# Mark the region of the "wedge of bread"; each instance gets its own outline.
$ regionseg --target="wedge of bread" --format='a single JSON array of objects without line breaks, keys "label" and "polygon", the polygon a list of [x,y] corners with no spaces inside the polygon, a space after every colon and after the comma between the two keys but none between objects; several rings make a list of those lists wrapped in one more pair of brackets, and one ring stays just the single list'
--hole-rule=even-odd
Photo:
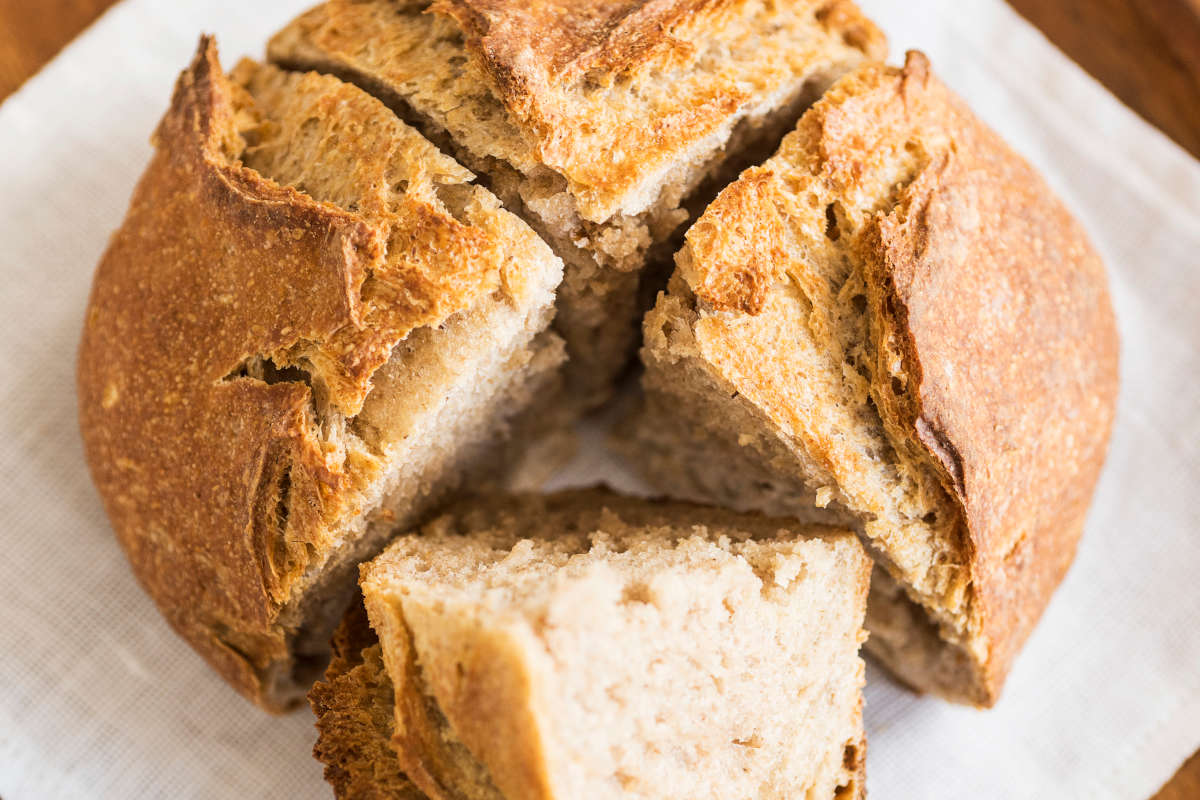
[{"label": "wedge of bread", "polygon": [[549,242],[567,265],[556,325],[568,344],[571,394],[585,408],[601,404],[634,352],[641,313],[638,284],[649,279],[655,292],[665,280],[689,207],[700,207],[742,168],[766,158],[799,115],[835,77],[869,57],[884,57],[884,38],[849,0],[698,2],[687,0],[566,3],[544,0],[438,0],[434,2],[330,0],[302,16],[270,41],[269,59],[284,66],[330,72],[365,87],[486,180],[490,188]]},{"label": "wedge of bread", "polygon": [[1081,229],[1040,177],[934,77],[924,56],[910,52],[902,70],[869,64],[839,80],[803,118],[775,156],[725,189],[688,233],[670,287],[644,321],[645,410],[635,426],[634,452],[654,484],[671,494],[856,526],[878,563],[868,618],[869,648],[907,684],[984,707],[996,701],[1010,665],[1071,562],[1107,446],[1117,390],[1117,336],[1103,266]]},{"label": "wedge of bread", "polygon": [[338,797],[407,797],[414,786],[434,800],[477,798],[854,798],[863,794],[862,662],[858,655],[871,563],[853,533],[683,504],[633,500],[600,490],[581,490],[540,497],[524,496],[478,500],[397,541],[362,571],[362,592],[377,643],[351,615],[339,636],[339,657],[311,695],[321,736],[316,748]]},{"label": "wedge of bread", "polygon": [[329,636],[354,592],[357,565],[380,550],[394,525],[408,523],[465,480],[480,481],[516,456],[524,442],[506,443],[517,426],[544,428],[552,423],[564,355],[561,339],[548,330],[562,261],[465,170],[362,90],[327,75],[291,73],[245,61],[229,76],[222,71],[213,40],[204,38],[155,136],[156,153],[96,273],[79,355],[78,384],[81,425],[91,472],[137,575],[175,628],[239,689],[269,709],[298,703],[328,661]]}]

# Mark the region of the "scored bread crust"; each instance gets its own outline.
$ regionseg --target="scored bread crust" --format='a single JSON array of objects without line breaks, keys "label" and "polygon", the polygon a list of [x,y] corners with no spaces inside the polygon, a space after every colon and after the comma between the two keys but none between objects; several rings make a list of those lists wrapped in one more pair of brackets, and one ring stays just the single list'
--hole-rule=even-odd
[{"label": "scored bread crust", "polygon": [[[791,378],[777,371],[776,342],[745,337],[774,294],[796,279],[786,273],[788,222],[783,215],[793,191],[789,169],[830,194],[826,235],[838,237],[837,200],[872,191],[858,181],[866,166],[892,152],[922,153],[915,176],[876,202],[856,253],[866,283],[870,396],[893,443],[934,471],[960,517],[972,604],[962,625],[964,651],[940,657],[925,651],[937,640],[922,630],[912,643],[915,652],[886,652],[885,662],[911,685],[982,706],[994,704],[1013,660],[1071,563],[1111,433],[1118,382],[1118,338],[1104,268],[1082,229],[1033,169],[984,125],[931,74],[925,56],[912,52],[901,70],[872,64],[844,77],[805,116],[776,157],[726,190],[690,232],[679,270],[695,300],[717,371],[732,369],[732,389],[747,379],[770,404],[766,414],[783,430],[791,426],[784,387]],[[815,220],[824,201],[811,196]]]},{"label": "scored bread crust", "polygon": [[[273,37],[268,50],[271,61],[331,70],[403,97],[422,93],[432,70],[440,82],[437,92],[423,99],[457,139],[470,139],[480,155],[501,159],[524,173],[545,165],[565,178],[581,218],[598,224],[620,213],[636,216],[654,205],[656,187],[670,168],[718,148],[732,121],[763,104],[779,103],[800,79],[821,69],[886,56],[886,38],[851,0],[798,0],[785,4],[761,0],[612,0],[602,3],[565,3],[552,0],[422,0],[399,3],[328,0],[302,15]],[[428,37],[457,51],[448,63],[427,60]],[[406,38],[415,30],[421,30],[426,42]],[[487,108],[473,108],[482,90]]]},{"label": "scored bread crust", "polygon": [[[501,292],[514,299],[533,289],[521,272],[526,259],[555,260],[530,230],[504,214],[502,237],[461,222],[417,185],[396,204],[395,218],[344,209],[274,181],[240,163],[248,117],[256,114],[248,91],[222,71],[214,40],[204,36],[155,135],[155,155],[135,191],[125,222],[112,239],[94,278],[77,364],[80,423],[90,468],[115,531],[139,579],[171,624],[233,685],[264,708],[282,710],[302,697],[284,695],[281,683],[293,669],[319,669],[289,647],[300,621],[281,622],[281,613],[298,608],[301,594],[338,546],[345,527],[369,512],[369,495],[384,473],[387,455],[356,435],[332,434],[361,410],[373,377],[399,342]],[[423,180],[437,177],[460,184],[471,175],[405,127],[394,141],[396,162],[424,164]],[[323,97],[315,92],[317,107],[357,115],[349,125],[370,125],[370,113],[392,114],[356,89],[342,84]],[[371,152],[356,162],[369,168],[379,156]]]}]

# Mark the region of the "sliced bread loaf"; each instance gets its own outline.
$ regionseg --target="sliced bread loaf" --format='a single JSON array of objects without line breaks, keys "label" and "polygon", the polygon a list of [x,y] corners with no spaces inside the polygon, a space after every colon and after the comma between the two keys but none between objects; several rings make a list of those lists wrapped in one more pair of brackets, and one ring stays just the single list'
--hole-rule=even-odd
[{"label": "sliced bread loaf", "polygon": [[364,86],[484,178],[495,193],[549,242],[567,265],[556,325],[568,344],[571,393],[584,406],[596,406],[608,396],[613,380],[634,354],[641,311],[637,292],[644,277],[657,289],[665,280],[681,225],[742,168],[767,156],[799,115],[835,77],[867,58],[885,55],[884,38],[849,0],[698,2],[687,0],[567,3],[544,0],[448,0],[395,3],[390,0],[330,0],[302,16],[271,40],[269,58],[288,67],[328,71]]},{"label": "sliced bread loaf", "polygon": [[88,460],[111,520],[139,578],[176,629],[237,687],[264,706],[278,710],[299,701],[326,664],[330,634],[353,594],[358,563],[378,552],[395,524],[407,524],[465,479],[484,479],[499,462],[509,463],[525,439],[508,448],[509,432],[524,424],[542,431],[552,424],[564,348],[548,327],[563,265],[532,231],[458,165],[371,96],[331,76],[291,73],[245,61],[226,76],[209,38],[181,77],[155,139],[156,153],[96,273],[78,360],[80,418]]},{"label": "sliced bread loaf", "polygon": [[[478,501],[398,539],[362,571],[362,592],[378,644],[346,624],[342,657],[312,695],[321,735],[316,750],[339,797],[406,797],[413,784],[431,798],[781,798],[854,798],[863,794],[862,662],[858,656],[871,562],[852,533],[683,504],[634,500],[597,489],[551,495]],[[392,747],[385,769],[377,760],[386,740]],[[378,710],[393,701],[391,727]],[[371,776],[387,793],[370,795]]]},{"label": "sliced bread loaf", "polygon": [[1117,391],[1117,337],[1103,266],[1080,228],[1041,178],[934,77],[921,53],[910,53],[902,70],[870,64],[842,78],[802,119],[775,156],[725,189],[688,233],[670,288],[644,322],[645,410],[636,424],[634,453],[658,488],[675,495],[855,525],[879,563],[868,617],[869,649],[910,685],[981,706],[995,702],[1013,659],[1069,566],[1105,454]]}]

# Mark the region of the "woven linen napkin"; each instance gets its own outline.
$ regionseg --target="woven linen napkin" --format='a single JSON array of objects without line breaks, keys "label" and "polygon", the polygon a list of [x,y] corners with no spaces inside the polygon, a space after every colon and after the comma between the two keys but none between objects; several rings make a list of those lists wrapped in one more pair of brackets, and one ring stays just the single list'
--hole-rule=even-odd
[{"label": "woven linen napkin", "polygon": [[[267,36],[305,6],[308,0],[124,0],[0,107],[0,376],[0,543],[0,795],[6,800],[57,798],[321,798],[330,796],[310,752],[315,736],[309,711],[273,719],[249,705],[221,682],[167,626],[132,578],[85,471],[76,420],[73,374],[76,346],[93,269],[151,152],[147,140],[201,31],[216,32],[227,66],[241,54],[260,55]],[[1000,705],[986,713],[912,696],[874,669],[868,671],[869,790],[873,798],[1007,798],[1045,796],[1146,800],[1200,742],[1200,293],[1200,165],[1115,101],[998,0],[861,0],[890,36],[894,62],[910,47],[925,49],[941,76],[1043,172],[1081,218],[1108,263],[1122,334],[1122,396],[1112,449],[1075,566],[1016,664]],[[605,480],[635,492],[641,488],[602,447],[603,432],[592,429],[580,458],[554,480],[557,485]]]}]

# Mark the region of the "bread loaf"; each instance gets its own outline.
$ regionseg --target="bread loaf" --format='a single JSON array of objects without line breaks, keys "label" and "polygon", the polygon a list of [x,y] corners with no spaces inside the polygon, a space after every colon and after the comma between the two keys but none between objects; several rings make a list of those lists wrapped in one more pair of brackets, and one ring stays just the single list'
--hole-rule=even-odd
[{"label": "bread loaf", "polygon": [[577,404],[595,408],[609,395],[614,380],[635,352],[640,317],[639,283],[649,281],[654,292],[665,279],[682,224],[741,169],[766,157],[800,114],[835,77],[869,57],[885,56],[884,38],[849,0],[695,2],[691,0],[560,3],[547,0],[449,0],[398,3],[391,0],[330,0],[302,16],[271,40],[268,57],[285,67],[326,71],[363,85],[486,180],[507,207],[523,217],[559,254],[567,265],[556,322],[569,352],[568,381]]},{"label": "bread loaf", "polygon": [[228,680],[257,702],[276,711],[298,703],[326,664],[330,634],[352,594],[357,564],[380,550],[394,525],[408,524],[461,482],[485,479],[499,463],[511,463],[523,440],[506,449],[507,433],[529,416],[540,430],[553,425],[563,352],[561,340],[548,329],[563,265],[544,243],[458,165],[366,93],[331,76],[291,73],[245,61],[226,76],[212,39],[204,39],[155,135],[155,154],[96,273],[77,365],[80,417],[88,461],[115,530],[140,580],[169,620]]},{"label": "bread loaf", "polygon": [[[328,661],[330,634],[354,594],[354,572],[400,529],[413,528],[461,489],[511,481],[523,457],[607,397],[636,340],[640,290],[656,290],[688,219],[716,196],[688,234],[668,289],[644,321],[645,404],[627,442],[651,479],[669,494],[856,528],[875,557],[868,646],[906,683],[979,706],[995,703],[1012,662],[1070,563],[1111,429],[1117,382],[1116,335],[1103,268],[1082,231],[1036,173],[935,79],[919,53],[898,70],[883,66],[884,38],[849,0],[558,3],[548,0],[330,0],[302,16],[271,40],[268,66],[245,60],[227,75],[205,37],[155,135],[155,154],[96,273],[78,358],[80,421],[89,464],[117,534],[142,582],[173,626],[246,696],[275,711],[294,706]],[[818,96],[774,157],[727,185],[743,166],[760,161]],[[375,661],[399,646],[392,636]]]},{"label": "bread loaf", "polygon": [[924,55],[910,52],[902,69],[869,64],[842,78],[806,113],[775,156],[725,189],[687,234],[670,287],[644,321],[645,410],[635,425],[633,451],[655,485],[671,494],[856,526],[878,563],[868,616],[869,648],[907,684],[984,707],[996,701],[1011,663],[1071,562],[1108,442],[1117,391],[1117,335],[1103,266],[1078,225],[1040,177],[935,78]]},{"label": "bread loaf", "polygon": [[[857,656],[871,563],[853,534],[683,504],[633,500],[596,489],[539,497],[492,498],[461,506],[414,534],[402,536],[362,571],[362,592],[378,643],[350,616],[340,636],[339,657],[312,693],[320,734],[316,750],[338,797],[409,797],[415,785],[430,798],[733,798],[855,798],[863,795],[862,662]],[[391,722],[378,712],[390,703]]]}]

